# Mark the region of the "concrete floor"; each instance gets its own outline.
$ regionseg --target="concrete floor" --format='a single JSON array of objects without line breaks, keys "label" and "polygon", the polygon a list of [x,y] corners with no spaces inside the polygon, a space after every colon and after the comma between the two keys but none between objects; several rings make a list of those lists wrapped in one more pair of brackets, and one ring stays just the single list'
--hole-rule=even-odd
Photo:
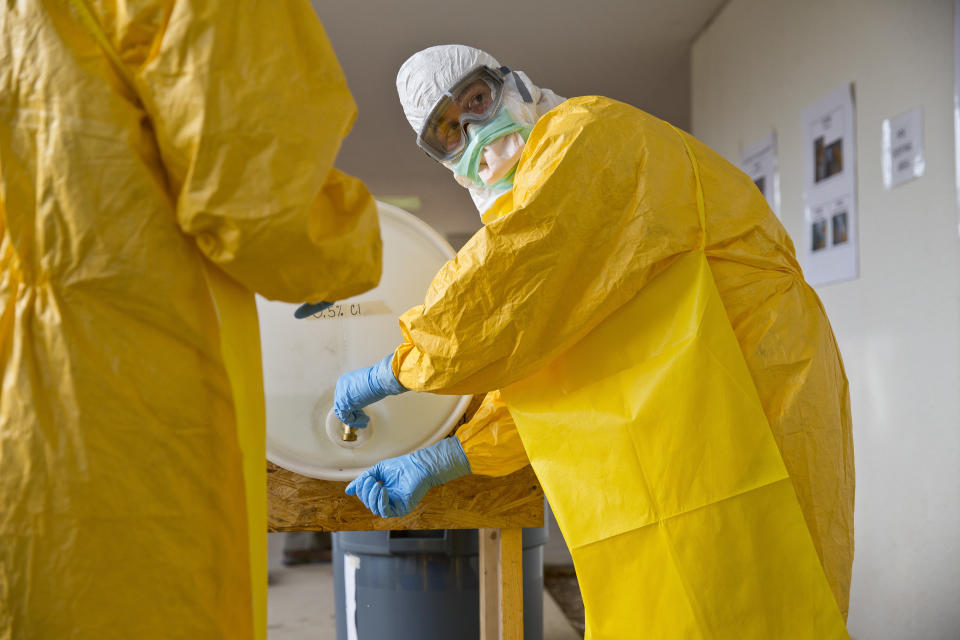
[{"label": "concrete floor", "polygon": [[[328,563],[286,567],[282,565],[283,534],[269,534],[269,567],[271,582],[268,593],[268,640],[335,640],[336,634],[333,595],[332,565]],[[553,599],[545,591],[544,596],[544,640],[578,640],[582,637],[574,631]]]}]

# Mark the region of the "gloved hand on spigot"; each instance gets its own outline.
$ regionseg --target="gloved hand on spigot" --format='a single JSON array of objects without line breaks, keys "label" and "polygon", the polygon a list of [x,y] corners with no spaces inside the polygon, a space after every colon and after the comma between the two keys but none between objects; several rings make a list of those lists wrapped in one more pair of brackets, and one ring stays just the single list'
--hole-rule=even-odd
[{"label": "gloved hand on spigot", "polygon": [[377,402],[390,395],[396,395],[409,391],[395,377],[392,370],[393,352],[374,365],[345,373],[337,380],[334,402],[334,411],[338,419],[345,424],[354,428],[365,428],[369,422],[369,417],[362,409],[370,404]]}]

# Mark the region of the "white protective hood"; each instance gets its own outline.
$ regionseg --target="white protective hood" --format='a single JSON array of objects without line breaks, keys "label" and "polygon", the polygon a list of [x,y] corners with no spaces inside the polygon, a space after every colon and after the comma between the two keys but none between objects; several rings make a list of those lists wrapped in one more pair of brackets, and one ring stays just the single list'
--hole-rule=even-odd
[{"label": "white protective hood", "polygon": [[[482,64],[495,69],[501,66],[497,60],[484,51],[464,45],[438,45],[420,51],[405,61],[399,70],[396,82],[399,98],[406,117],[414,131],[418,133],[431,110],[444,93],[466,74]],[[566,100],[548,89],[542,89],[533,84],[524,72],[514,70],[530,92],[533,103],[525,103],[513,83],[508,80],[504,86],[504,105],[518,122],[533,126],[544,113]],[[469,189],[472,198],[480,213],[484,213],[504,192],[460,177],[457,182]],[[443,165],[452,170],[454,162],[447,162]]]}]

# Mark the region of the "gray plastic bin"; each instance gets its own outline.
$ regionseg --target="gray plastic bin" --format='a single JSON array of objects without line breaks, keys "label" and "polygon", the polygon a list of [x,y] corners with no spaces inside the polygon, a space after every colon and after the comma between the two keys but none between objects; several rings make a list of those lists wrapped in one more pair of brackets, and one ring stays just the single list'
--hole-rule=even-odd
[{"label": "gray plastic bin", "polygon": [[[438,530],[434,531],[400,531],[342,532],[333,534],[333,552],[337,640],[473,640],[479,638],[478,530]],[[523,595],[525,640],[543,640],[543,547],[548,537],[546,528],[523,529]],[[352,595],[348,613],[347,586]]]}]

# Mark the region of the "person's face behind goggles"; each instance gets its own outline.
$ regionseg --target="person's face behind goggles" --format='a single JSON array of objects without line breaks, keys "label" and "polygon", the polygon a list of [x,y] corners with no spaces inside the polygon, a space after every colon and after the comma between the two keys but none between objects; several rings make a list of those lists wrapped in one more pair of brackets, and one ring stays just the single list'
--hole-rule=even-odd
[{"label": "person's face behind goggles", "polygon": [[438,101],[428,116],[417,139],[417,144],[429,155],[440,162],[458,159],[467,146],[468,138],[466,130],[467,125],[472,123],[481,124],[488,121],[498,113],[503,99],[503,89],[504,75],[499,71],[485,66],[481,66],[468,73],[442,97]]}]

